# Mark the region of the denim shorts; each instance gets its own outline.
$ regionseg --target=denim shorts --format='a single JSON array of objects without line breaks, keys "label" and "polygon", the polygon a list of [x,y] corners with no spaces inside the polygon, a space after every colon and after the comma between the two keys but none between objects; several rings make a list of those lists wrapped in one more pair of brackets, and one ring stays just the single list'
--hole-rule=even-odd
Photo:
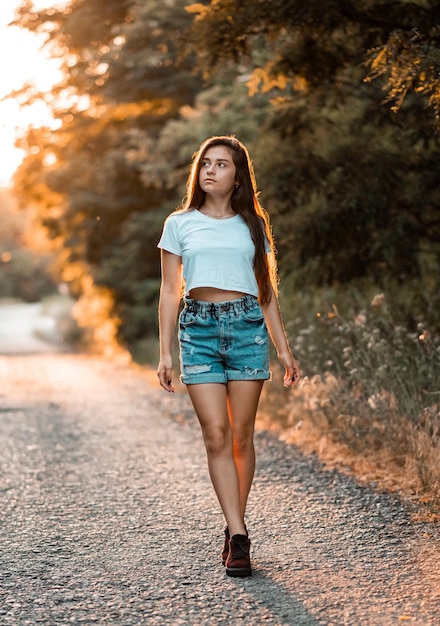
[{"label": "denim shorts", "polygon": [[262,310],[256,297],[249,295],[236,300],[212,303],[185,298],[184,307],[179,318],[179,341],[180,347],[181,381],[185,384],[212,383],[226,383],[231,380],[268,380],[271,376],[269,369],[269,348],[268,333]]}]

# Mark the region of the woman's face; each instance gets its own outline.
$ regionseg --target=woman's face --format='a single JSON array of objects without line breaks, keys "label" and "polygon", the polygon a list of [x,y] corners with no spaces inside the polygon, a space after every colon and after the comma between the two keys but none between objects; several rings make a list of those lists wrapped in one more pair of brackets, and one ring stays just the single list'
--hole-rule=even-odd
[{"label": "woman's face", "polygon": [[208,194],[219,196],[226,196],[231,194],[234,189],[236,182],[236,169],[231,152],[226,146],[219,145],[211,147],[207,150],[203,159],[202,158],[199,174],[199,183],[202,190]]}]

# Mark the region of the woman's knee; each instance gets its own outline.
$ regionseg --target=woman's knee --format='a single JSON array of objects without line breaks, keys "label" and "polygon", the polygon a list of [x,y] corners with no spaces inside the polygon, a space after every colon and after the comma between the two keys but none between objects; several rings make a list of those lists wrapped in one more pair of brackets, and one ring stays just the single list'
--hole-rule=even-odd
[{"label": "woman's knee", "polygon": [[254,447],[253,436],[254,438],[254,433],[253,429],[248,429],[244,430],[233,431],[233,448],[235,454],[244,455],[248,453],[253,451]]},{"label": "woman's knee", "polygon": [[204,430],[204,440],[207,453],[211,456],[218,456],[226,453],[232,451],[232,437],[230,428],[224,427],[212,427]]}]

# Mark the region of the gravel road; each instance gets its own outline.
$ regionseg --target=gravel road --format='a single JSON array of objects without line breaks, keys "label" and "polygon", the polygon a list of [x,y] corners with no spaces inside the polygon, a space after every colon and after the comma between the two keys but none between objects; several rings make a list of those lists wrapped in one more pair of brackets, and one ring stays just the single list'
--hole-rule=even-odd
[{"label": "gravel road", "polygon": [[63,351],[67,350],[57,332],[55,319],[51,316],[44,313],[44,306],[40,303],[14,303],[4,304],[0,302],[0,354],[17,354],[50,353]]},{"label": "gravel road", "polygon": [[207,476],[205,455],[198,428],[185,393],[167,394],[156,387],[144,369],[80,355],[44,354],[0,356],[0,420],[1,462],[0,625],[24,624],[205,625],[386,625],[404,622],[426,626],[440,624],[439,533],[436,524],[412,524],[406,507],[395,497],[376,493],[334,470],[326,471],[315,458],[307,457],[269,433],[256,432],[257,473],[250,499],[248,525],[252,541],[254,576],[248,579],[228,579],[220,562],[223,521]]}]

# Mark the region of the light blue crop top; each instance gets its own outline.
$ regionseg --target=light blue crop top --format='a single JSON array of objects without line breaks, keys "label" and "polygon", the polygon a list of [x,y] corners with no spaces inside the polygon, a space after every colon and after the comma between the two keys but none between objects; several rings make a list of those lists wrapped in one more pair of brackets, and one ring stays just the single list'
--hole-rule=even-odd
[{"label": "light blue crop top", "polygon": [[[158,247],[174,254],[181,256],[182,260],[186,295],[193,289],[199,287],[212,287],[225,290],[242,292],[258,297],[258,286],[253,267],[255,248],[248,226],[239,214],[227,219],[216,219],[205,215],[195,208],[194,210],[173,213],[167,218]],[[266,252],[270,252],[270,245],[266,239]]]}]

